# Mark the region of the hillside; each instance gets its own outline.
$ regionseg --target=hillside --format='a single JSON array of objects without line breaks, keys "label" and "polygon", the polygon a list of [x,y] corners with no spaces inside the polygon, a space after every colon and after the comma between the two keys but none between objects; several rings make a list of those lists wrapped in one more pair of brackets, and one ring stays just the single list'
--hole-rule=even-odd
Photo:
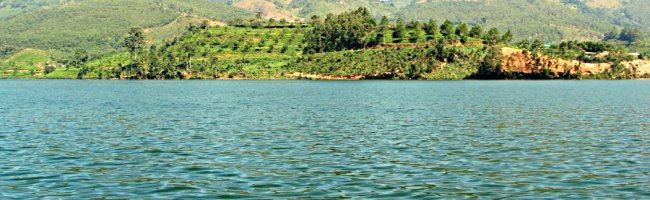
[{"label": "hillside", "polygon": [[425,20],[432,17],[439,21],[447,19],[454,21],[465,21],[471,24],[480,24],[484,26],[515,30],[514,34],[516,38],[537,38],[547,42],[554,41],[580,39],[578,40],[592,39],[596,39],[600,37],[602,33],[614,27],[605,20],[581,14],[579,11],[553,1],[532,1],[510,0],[497,0],[493,1],[437,1],[411,5],[398,14],[405,19]]},{"label": "hillside", "polygon": [[564,0],[564,1],[572,4],[583,13],[605,19],[611,23],[623,27],[633,27],[643,29],[646,33],[650,33],[650,20],[646,20],[650,18],[650,1],[644,0]]},{"label": "hillside", "polygon": [[0,58],[5,59],[15,53],[27,48],[43,50],[49,56],[60,62],[67,61],[75,50],[84,49],[94,56],[100,56],[120,49],[123,36],[131,27],[143,27],[149,39],[148,44],[160,43],[164,40],[169,40],[183,33],[187,26],[207,20],[213,25],[222,25],[234,20],[244,18],[249,19],[260,13],[263,18],[285,19],[289,21],[309,21],[313,15],[324,16],[331,12],[338,13],[360,7],[368,7],[375,17],[387,16],[392,22],[401,17],[405,20],[421,20],[436,19],[439,23],[449,18],[454,24],[463,21],[471,25],[477,24],[486,27],[496,27],[502,30],[511,29],[516,40],[527,38],[532,39],[540,39],[548,44],[564,40],[591,40],[600,38],[608,31],[625,27],[636,27],[650,33],[650,11],[650,1],[640,0],[541,0],[535,1],[513,0],[313,0],[142,0],[135,1],[127,0],[0,0]]},{"label": "hillside", "polygon": [[[414,25],[417,21],[392,23],[385,20],[376,23],[367,9],[359,9],[338,15],[332,15],[323,21],[309,24],[257,20],[233,26],[191,26],[179,37],[167,42],[146,46],[142,29],[131,29],[127,38],[129,49],[91,60],[81,51],[77,51],[70,66],[48,65],[49,60],[38,50],[23,51],[9,59],[9,67],[0,67],[0,78],[73,78],[96,79],[293,79],[298,78],[321,79],[422,79],[426,80],[471,79],[619,79],[646,78],[650,76],[650,61],[646,60],[646,52],[639,55],[630,53],[629,49],[615,41],[566,41],[546,47],[541,40],[513,42],[511,32],[502,32],[495,28],[483,29],[478,25],[467,26],[465,22],[458,25],[446,22],[439,26],[432,23]],[[28,63],[36,64],[31,68]]]},{"label": "hillside", "polygon": [[143,27],[149,29],[148,34],[152,35],[153,40],[171,39],[175,34],[181,32],[189,22],[197,23],[203,20],[225,21],[252,16],[251,13],[219,3],[211,2],[207,0],[187,0],[183,1],[161,0],[96,0],[58,1],[54,5],[45,0],[40,0],[44,2],[41,7],[34,4],[15,4],[19,5],[32,5],[32,7],[14,8],[6,1],[4,9],[13,10],[18,14],[7,15],[0,23],[0,41],[2,52],[8,52],[12,49],[19,50],[25,48],[32,48],[41,49],[56,58],[65,58],[77,49],[85,49],[93,55],[99,55],[116,49],[121,45],[121,41],[126,31],[132,27]]}]

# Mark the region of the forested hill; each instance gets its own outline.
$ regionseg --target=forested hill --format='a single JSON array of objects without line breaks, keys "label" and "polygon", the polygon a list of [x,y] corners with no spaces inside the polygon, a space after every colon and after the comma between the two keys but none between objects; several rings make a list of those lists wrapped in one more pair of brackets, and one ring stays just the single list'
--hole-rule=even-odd
[{"label": "forested hill", "polygon": [[257,12],[261,18],[285,19],[289,21],[308,21],[315,15],[324,17],[330,12],[337,13],[366,6],[378,20],[383,15],[393,22],[400,18],[407,20],[427,20],[431,18],[441,21],[448,19],[455,23],[463,21],[471,25],[479,25],[512,30],[515,39],[540,39],[548,43],[564,40],[588,40],[601,38],[606,32],[627,27],[639,28],[650,34],[650,11],[650,1],[642,0],[335,0],[136,0],[0,0],[0,59],[4,59],[25,49],[36,49],[59,61],[69,59],[77,49],[83,49],[93,56],[98,56],[117,50],[121,47],[121,39],[131,27],[141,27],[145,29],[149,44],[171,39],[180,35],[189,24],[197,24],[208,19],[211,25],[224,24],[240,19],[254,18]]}]

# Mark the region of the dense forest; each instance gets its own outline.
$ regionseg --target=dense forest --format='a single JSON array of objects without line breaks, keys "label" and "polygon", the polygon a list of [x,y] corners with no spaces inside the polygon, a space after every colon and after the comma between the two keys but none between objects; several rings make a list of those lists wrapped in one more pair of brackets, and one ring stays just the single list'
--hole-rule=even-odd
[{"label": "dense forest", "polygon": [[[189,25],[179,37],[159,43],[150,43],[145,28],[131,28],[126,35],[119,40],[120,50],[94,58],[86,49],[76,49],[65,65],[56,65],[56,61],[49,59],[35,49],[11,58],[8,67],[1,69],[0,77],[73,78],[108,79],[281,79],[306,78],[376,79],[529,79],[618,78],[637,78],[649,75],[638,73],[636,67],[626,67],[631,62],[644,58],[648,54],[634,55],[629,51],[630,47],[643,45],[644,35],[640,30],[632,28],[609,32],[601,41],[566,41],[549,45],[540,39],[514,41],[513,31],[484,27],[479,24],[457,23],[447,20],[408,21],[400,18],[393,22],[384,16],[377,20],[367,8],[360,8],[352,11],[312,18],[306,22],[291,22],[284,20],[264,19],[260,16],[232,21],[229,26],[213,26],[209,20]],[[581,63],[608,63],[613,69],[582,74]],[[516,52],[523,60],[525,69],[518,69],[512,53],[506,55],[506,50]],[[48,63],[41,67],[24,68],[36,60]],[[565,60],[565,66],[557,67],[560,60]],[[574,67],[567,64],[575,62],[580,63]]]}]

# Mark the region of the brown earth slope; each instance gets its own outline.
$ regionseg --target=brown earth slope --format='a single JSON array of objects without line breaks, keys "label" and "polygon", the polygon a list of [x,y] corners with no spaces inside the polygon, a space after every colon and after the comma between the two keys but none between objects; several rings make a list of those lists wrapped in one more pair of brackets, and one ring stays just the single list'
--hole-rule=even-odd
[{"label": "brown earth slope", "polygon": [[[534,54],[517,49],[509,48],[502,48],[502,52],[504,57],[502,65],[504,70],[510,72],[516,72],[529,73],[538,72],[543,69],[547,68],[556,74],[563,73],[567,73],[575,74],[579,72],[585,75],[597,74],[609,71],[611,69],[612,63],[586,63],[575,60],[567,60],[554,58],[550,58],[546,56]],[[621,64],[630,70],[636,77],[646,76],[650,74],[650,60],[638,60],[622,62]]]}]

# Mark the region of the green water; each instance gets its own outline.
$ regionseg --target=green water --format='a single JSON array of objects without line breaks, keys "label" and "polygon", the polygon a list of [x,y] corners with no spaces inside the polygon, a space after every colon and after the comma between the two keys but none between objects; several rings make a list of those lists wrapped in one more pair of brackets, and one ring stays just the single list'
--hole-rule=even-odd
[{"label": "green water", "polygon": [[394,81],[94,81],[0,80],[0,199],[61,198],[85,199],[98,197],[135,199],[238,198],[470,198],[613,198],[650,199],[650,81],[462,81],[456,82]]}]

